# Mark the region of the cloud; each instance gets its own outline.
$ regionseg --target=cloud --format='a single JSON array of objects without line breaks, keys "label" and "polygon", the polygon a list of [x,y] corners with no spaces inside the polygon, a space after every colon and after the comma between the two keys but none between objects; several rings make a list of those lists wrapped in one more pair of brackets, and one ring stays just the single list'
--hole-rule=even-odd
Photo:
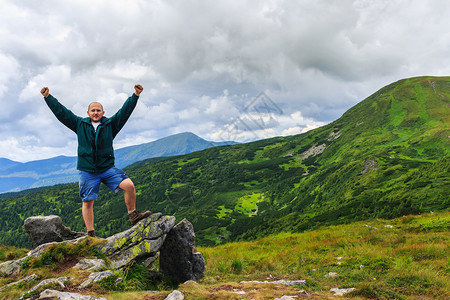
[{"label": "cloud", "polygon": [[[209,139],[215,138],[235,121],[251,128],[235,136],[247,140],[302,132],[337,119],[349,108],[385,85],[402,78],[423,75],[448,75],[450,62],[447,50],[450,45],[449,22],[446,13],[450,8],[449,1],[354,0],[330,1],[323,0],[271,1],[234,0],[214,2],[205,0],[185,1],[104,0],[92,1],[82,0],[30,2],[0,1],[2,16],[0,20],[0,102],[1,157],[16,157],[19,152],[22,160],[48,155],[73,153],[71,147],[76,138],[52,116],[39,93],[42,86],[49,86],[52,94],[75,113],[84,116],[88,104],[95,99],[102,102],[108,115],[112,115],[133,91],[133,84],[140,82],[145,88],[135,112],[116,140],[116,147],[149,141],[183,131],[191,131]],[[261,92],[265,92],[283,112],[260,129],[252,128],[244,109]],[[55,134],[60,137],[58,143],[52,140]],[[5,141],[11,141],[11,146],[6,146]]]}]

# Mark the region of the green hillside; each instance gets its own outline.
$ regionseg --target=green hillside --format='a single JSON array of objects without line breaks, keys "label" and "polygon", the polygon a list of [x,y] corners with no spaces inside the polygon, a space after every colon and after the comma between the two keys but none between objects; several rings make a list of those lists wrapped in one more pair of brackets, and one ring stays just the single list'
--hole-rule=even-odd
[{"label": "green hillside", "polygon": [[[186,216],[194,225],[199,245],[213,245],[235,240],[257,238],[284,231],[298,232],[324,225],[331,225],[375,218],[390,218],[423,212],[448,210],[450,203],[449,169],[450,165],[450,77],[418,77],[399,81],[381,89],[346,112],[341,118],[327,125],[300,135],[268,139],[250,143],[212,148],[186,155],[160,159],[149,159],[130,166],[126,170],[135,183],[138,194],[138,207],[173,215],[180,219]],[[1,223],[0,243],[18,246],[26,245],[27,239],[22,230],[23,219],[33,215],[59,214],[72,230],[84,231],[80,201],[77,194],[77,183],[13,198],[0,199]],[[96,230],[100,236],[107,236],[128,228],[122,195],[114,195],[104,189],[95,205]]]}]

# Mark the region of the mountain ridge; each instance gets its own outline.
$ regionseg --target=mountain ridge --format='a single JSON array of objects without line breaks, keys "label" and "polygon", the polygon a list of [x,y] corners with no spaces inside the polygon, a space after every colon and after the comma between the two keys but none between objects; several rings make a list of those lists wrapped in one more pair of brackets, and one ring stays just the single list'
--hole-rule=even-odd
[{"label": "mountain ridge", "polygon": [[[50,158],[22,163],[4,158],[0,158],[0,193],[19,191],[27,189],[66,183],[69,183],[78,181],[78,172],[76,169],[77,157],[65,156],[58,156]],[[116,164],[117,168],[123,168],[137,161],[153,157],[179,155],[201,150],[209,147],[213,147],[224,144],[236,144],[232,141],[218,142],[214,142],[205,140],[190,132],[184,132],[162,138],[151,142],[125,147],[115,150]]]}]

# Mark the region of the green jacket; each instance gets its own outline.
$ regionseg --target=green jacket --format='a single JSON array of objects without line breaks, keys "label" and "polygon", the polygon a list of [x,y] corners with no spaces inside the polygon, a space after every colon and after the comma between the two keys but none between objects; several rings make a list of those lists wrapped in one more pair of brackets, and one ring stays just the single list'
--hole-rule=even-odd
[{"label": "green jacket", "polygon": [[51,95],[44,99],[51,110],[60,122],[76,133],[78,137],[78,154],[77,169],[93,173],[100,173],[114,166],[115,157],[114,159],[113,140],[118,133],[125,124],[135,107],[139,97],[133,93],[127,100],[119,111],[110,118],[102,116],[101,123],[95,132],[95,130],[89,117],[84,118],[77,116],[71,111],[64,106],[55,98]]}]

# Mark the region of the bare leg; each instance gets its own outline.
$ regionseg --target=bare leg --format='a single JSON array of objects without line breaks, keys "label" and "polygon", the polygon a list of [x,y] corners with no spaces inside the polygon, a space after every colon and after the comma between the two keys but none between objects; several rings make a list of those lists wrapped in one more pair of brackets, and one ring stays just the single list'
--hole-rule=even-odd
[{"label": "bare leg", "polygon": [[124,190],[124,197],[125,203],[127,207],[128,212],[131,212],[135,210],[136,206],[136,194],[135,187],[131,179],[127,178],[120,183],[118,187],[123,190]]},{"label": "bare leg", "polygon": [[84,202],[82,202],[82,212],[83,218],[88,232],[89,231],[94,230],[94,217],[93,208],[94,200],[90,201]]}]

